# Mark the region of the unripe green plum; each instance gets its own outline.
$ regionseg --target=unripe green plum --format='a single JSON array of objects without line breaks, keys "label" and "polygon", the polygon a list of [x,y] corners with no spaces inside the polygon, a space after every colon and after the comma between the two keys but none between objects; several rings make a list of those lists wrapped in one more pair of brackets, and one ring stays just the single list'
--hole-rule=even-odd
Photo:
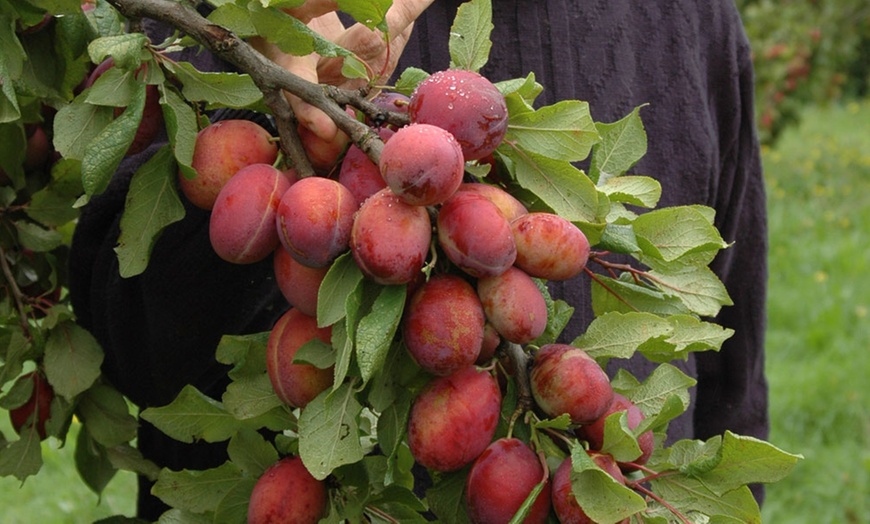
[{"label": "unripe green plum", "polygon": [[247,515],[247,524],[316,524],[326,515],[328,507],[327,489],[325,482],[315,479],[308,471],[299,457],[289,456],[280,460],[268,468],[258,479],[250,496]]},{"label": "unripe green plum", "polygon": [[46,423],[50,417],[51,413],[50,407],[55,395],[53,389],[41,372],[35,371],[21,376],[17,379],[16,384],[26,381],[33,382],[31,393],[27,401],[23,404],[9,410],[10,421],[14,430],[20,435],[30,427],[34,428],[40,440],[44,440],[46,436]]},{"label": "unripe green plum", "polygon": [[412,122],[430,124],[443,128],[455,136],[461,147],[466,161],[481,159],[494,151],[500,144],[507,130],[508,114],[504,97],[490,81],[478,73],[468,70],[450,69],[434,73],[420,83],[411,95],[408,113]]},{"label": "unripe green plum", "polygon": [[[570,478],[573,465],[570,455],[557,468],[552,480],[552,502],[553,508],[561,524],[596,524],[580,506],[573,492]],[[596,464],[620,483],[625,483],[625,478],[614,460],[610,455],[593,452],[587,452]],[[625,519],[619,524],[628,524],[630,519]]]},{"label": "unripe green plum", "polygon": [[417,462],[427,468],[442,472],[458,470],[476,459],[486,448],[492,440],[498,423],[501,403],[501,393],[495,380],[488,372],[469,366],[449,375],[432,379],[414,401],[410,412],[407,435],[410,451]]},{"label": "unripe green plum", "polygon": [[358,207],[356,200],[347,188],[335,180],[316,176],[312,176],[297,181],[284,193],[279,204],[276,216],[276,225],[281,243],[288,252],[301,263],[313,267],[324,267],[329,265],[341,254],[347,251],[355,213]]},{"label": "unripe green plum", "polygon": [[282,196],[290,188],[290,182],[282,172],[268,164],[254,164],[243,168],[227,182],[218,195],[210,216],[209,227],[209,236],[212,247],[221,258],[229,262],[239,264],[248,264],[262,260],[274,252],[280,243],[275,223],[278,206]]},{"label": "unripe green plum", "polygon": [[[613,399],[610,405],[604,413],[594,421],[579,427],[575,432],[578,437],[587,441],[591,449],[600,450],[604,443],[605,424],[607,417],[615,413],[625,412],[628,429],[633,430],[646,418],[639,407],[626,397],[614,391]],[[632,461],[632,464],[641,465],[646,464],[655,449],[655,438],[652,431],[646,431],[637,437],[638,444],[641,449],[641,455]],[[621,463],[620,466],[626,471],[633,471],[636,467]]]},{"label": "unripe green plum", "polygon": [[413,359],[427,372],[437,375],[447,375],[475,363],[483,341],[484,329],[484,311],[477,294],[471,284],[456,275],[441,274],[432,277],[417,290],[409,303],[402,321],[402,329],[404,342]]},{"label": "unripe green plum", "polygon": [[565,344],[545,344],[535,354],[530,377],[531,388],[534,399],[543,412],[552,418],[567,413],[574,424],[587,424],[596,420],[607,410],[613,399],[613,390],[608,377],[596,361],[581,349]]},{"label": "unripe green plum", "polygon": [[590,251],[590,245],[584,233],[567,219],[555,214],[543,212],[536,212],[523,215],[513,220],[511,224],[517,249],[516,265],[532,276],[555,281],[570,279],[582,272],[586,265]]},{"label": "unripe green plum", "polygon": [[543,294],[531,277],[517,267],[510,267],[502,273],[478,279],[477,292],[483,305],[486,317],[501,337],[508,341],[519,344],[529,343],[541,335],[547,327],[547,306]]},{"label": "unripe green plum", "polygon": [[179,184],[182,191],[189,201],[199,208],[211,210],[219,192],[232,176],[244,167],[255,163],[274,164],[277,157],[277,147],[268,131],[256,123],[246,120],[225,120],[212,123],[198,132],[195,143],[192,165],[198,175],[189,179],[179,172]]},{"label": "unripe green plum", "polygon": [[429,215],[425,207],[407,204],[394,194],[389,188],[385,188],[366,200],[357,212],[352,228],[350,245],[353,256],[361,271],[369,278],[384,285],[403,284],[411,282],[417,278],[423,268],[430,245],[432,233]]},{"label": "unripe green plum", "polygon": [[500,187],[490,184],[470,182],[461,184],[458,191],[466,191],[478,193],[480,194],[495,204],[509,222],[519,217],[528,213],[527,208],[515,197]]},{"label": "unripe green plum", "polygon": [[330,267],[314,268],[302,264],[292,257],[288,251],[280,245],[275,251],[273,257],[273,266],[276,283],[289,304],[294,308],[311,317],[316,317],[319,288]]},{"label": "unripe green plum", "polygon": [[412,124],[398,130],[384,146],[380,158],[379,168],[383,179],[396,195],[409,204],[424,206],[440,204],[454,193],[461,183],[464,172],[464,160],[458,143],[450,133],[438,127],[425,124]]},{"label": "unripe green plum", "polygon": [[291,308],[280,317],[271,330],[267,345],[267,371],[272,385],[277,395],[283,402],[292,407],[304,407],[319,394],[333,384],[334,368],[321,369],[309,364],[292,363],[297,351],[306,343],[316,339],[330,345],[331,339],[331,327],[319,328],[314,317],[306,315],[297,309]]},{"label": "unripe green plum", "polygon": [[475,461],[467,478],[465,496],[469,519],[475,524],[505,524],[510,522],[534,488],[543,481],[543,488],[536,498],[523,522],[527,524],[542,523],[546,522],[550,509],[551,488],[540,459],[530,447],[517,438],[501,438],[491,443],[487,448]]},{"label": "unripe green plum", "polygon": [[485,197],[474,192],[458,191],[441,205],[437,219],[437,228],[438,242],[446,255],[457,267],[474,277],[483,277],[501,274],[514,264],[516,256],[516,247],[510,224],[498,207]]}]

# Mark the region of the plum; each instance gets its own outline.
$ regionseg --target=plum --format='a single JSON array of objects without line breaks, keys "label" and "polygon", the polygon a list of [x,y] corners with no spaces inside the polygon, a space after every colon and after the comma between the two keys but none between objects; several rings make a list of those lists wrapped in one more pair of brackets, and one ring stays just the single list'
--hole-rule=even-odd
[{"label": "plum", "polygon": [[442,472],[458,470],[476,459],[492,441],[498,423],[501,403],[501,393],[495,379],[487,372],[469,365],[450,375],[433,378],[414,400],[409,417],[407,436],[411,453],[417,462],[425,467]]},{"label": "plum", "polygon": [[530,376],[531,389],[534,399],[543,412],[552,418],[567,413],[574,424],[588,424],[599,418],[608,408],[612,402],[614,393],[608,377],[598,363],[583,350],[566,344],[553,343],[542,346],[535,355]]}]

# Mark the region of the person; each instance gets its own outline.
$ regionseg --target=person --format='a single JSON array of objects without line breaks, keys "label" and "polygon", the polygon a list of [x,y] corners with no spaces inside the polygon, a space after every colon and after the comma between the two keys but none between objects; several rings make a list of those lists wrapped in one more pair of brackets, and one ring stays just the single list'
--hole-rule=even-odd
[{"label": "person", "polygon": [[[648,137],[648,152],[631,172],[655,177],[663,185],[660,206],[703,204],[716,210],[715,224],[730,247],[720,253],[711,265],[734,300],[714,321],[735,331],[719,352],[702,352],[676,364],[697,380],[690,410],[669,425],[669,440],[712,437],[727,430],[764,439],[768,433],[767,388],[764,373],[764,350],[767,235],[764,186],[753,116],[753,71],[750,48],[732,0],[639,2],[603,0],[493,0],[492,54],[481,72],[493,81],[524,77],[531,71],[545,88],[537,102],[540,106],[568,98],[588,101],[595,121],[612,122],[644,103],[641,115]],[[268,330],[286,305],[275,285],[270,261],[241,267],[221,261],[207,241],[208,213],[185,202],[186,218],[166,229],[154,247],[148,269],[138,277],[120,278],[114,249],[129,178],[157,146],[123,162],[107,191],[83,208],[73,241],[70,263],[70,294],[79,322],[96,336],[106,351],[104,375],[140,408],[168,404],[186,383],[218,398],[226,384],[226,368],[214,361],[214,351],[222,333],[252,333]],[[390,51],[358,26],[346,28],[332,1],[308,0],[294,15],[334,40],[392,71],[413,66],[432,72],[449,67],[447,40],[460,0],[394,1]],[[181,444],[141,421],[137,443],[143,455],[171,469],[216,467],[226,459],[225,448],[218,444]],[[571,341],[592,321],[589,279],[582,275],[571,281],[550,284],[552,293],[577,308],[561,339]],[[283,56],[264,46],[263,50],[283,66],[313,81],[340,83],[333,60]],[[290,97],[299,119],[325,141],[336,139],[335,129],[317,111]],[[140,479],[138,515],[155,519],[166,507],[150,493],[148,479]],[[228,66],[206,53],[184,56],[202,70],[224,70]],[[642,379],[653,366],[640,356],[625,362],[612,362]],[[219,111],[212,119],[233,117],[233,111]],[[764,499],[761,487],[753,487],[758,500]]]}]

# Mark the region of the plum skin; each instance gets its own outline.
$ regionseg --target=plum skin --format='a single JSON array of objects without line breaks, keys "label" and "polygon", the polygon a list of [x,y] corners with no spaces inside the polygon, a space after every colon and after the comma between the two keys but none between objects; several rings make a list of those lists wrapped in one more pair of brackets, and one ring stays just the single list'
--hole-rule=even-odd
[{"label": "plum skin", "polygon": [[523,522],[528,524],[545,523],[550,510],[551,486],[549,480],[544,479],[544,469],[538,457],[530,447],[517,438],[501,438],[490,444],[487,448],[475,461],[467,477],[465,498],[470,520],[475,524],[492,524],[509,522],[536,485],[544,480],[544,485]]},{"label": "plum skin", "polygon": [[292,407],[304,407],[319,394],[331,386],[333,382],[334,372],[333,368],[321,369],[309,364],[292,363],[298,349],[311,340],[318,339],[327,344],[331,343],[331,327],[319,328],[314,317],[309,316],[294,308],[290,308],[274,324],[267,342],[267,372],[276,394],[284,403]]},{"label": "plum skin", "polygon": [[282,172],[268,164],[253,164],[243,168],[231,178],[218,194],[209,221],[209,239],[216,253],[223,259],[231,263],[248,264],[263,260],[273,252],[280,242],[275,224],[275,218],[281,197],[291,185],[289,180]]},{"label": "plum skin", "polygon": [[473,366],[469,366],[450,375],[433,378],[415,399],[410,412],[407,430],[408,443],[412,454],[417,462],[427,468],[444,472],[457,470],[475,460],[489,445],[495,433],[500,415],[501,393],[496,381],[488,372],[480,370]]},{"label": "plum skin", "polygon": [[457,141],[449,132],[436,126],[425,124],[412,124],[398,130],[385,144],[380,157],[379,166],[381,176],[396,195],[406,202],[413,205],[427,206],[439,204],[451,196],[461,184],[464,173],[464,161],[461,149]]},{"label": "plum skin", "polygon": [[434,276],[414,293],[402,321],[403,338],[410,354],[423,369],[435,375],[447,375],[474,363],[478,358],[484,335],[484,311],[473,286],[456,275],[442,274]]},{"label": "plum skin", "polygon": [[608,377],[598,363],[583,350],[566,344],[553,343],[542,346],[535,355],[530,376],[530,382],[533,396],[538,406],[551,418],[567,413],[574,424],[588,424],[599,418],[611,404],[614,393]]},{"label": "plum skin", "polygon": [[378,283],[386,285],[405,284],[412,282],[421,273],[429,248],[432,234],[431,221],[425,207],[411,205],[404,202],[387,187],[368,198],[356,213],[351,232],[350,248],[354,259],[362,272],[369,278]]},{"label": "plum skin", "polygon": [[325,483],[314,478],[308,471],[299,457],[288,456],[268,467],[256,482],[249,499],[247,518],[247,524],[316,524],[327,513],[327,491]]},{"label": "plum skin", "polygon": [[347,188],[335,180],[316,176],[311,176],[300,180],[290,186],[280,200],[275,218],[275,224],[279,232],[280,242],[297,261],[310,267],[324,267],[329,265],[341,254],[348,250],[354,215],[358,207],[355,198]]},{"label": "plum skin", "polygon": [[211,210],[222,187],[243,167],[256,163],[273,164],[277,157],[277,147],[268,131],[257,123],[247,120],[231,119],[212,123],[199,131],[196,137],[191,165],[198,174],[190,180],[179,171],[178,182],[183,193],[191,203],[202,209]]},{"label": "plum skin", "polygon": [[487,319],[501,337],[513,343],[524,344],[531,342],[542,334],[546,328],[548,319],[546,302],[543,295],[531,277],[519,268],[513,266],[498,275],[479,278],[477,282],[477,291],[484,309]]},{"label": "plum skin", "polygon": [[473,71],[457,69],[449,69],[434,73],[420,83],[411,95],[408,110],[411,122],[432,124],[449,131],[459,143],[466,161],[482,159],[490,154],[499,146],[507,131],[508,113],[504,97],[488,79]]}]

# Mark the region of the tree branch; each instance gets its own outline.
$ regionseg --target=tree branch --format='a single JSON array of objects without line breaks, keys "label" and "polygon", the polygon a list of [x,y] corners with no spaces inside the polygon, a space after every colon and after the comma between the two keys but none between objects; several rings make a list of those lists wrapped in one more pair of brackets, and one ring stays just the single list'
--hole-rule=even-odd
[{"label": "tree branch", "polygon": [[[212,23],[201,15],[190,5],[170,0],[107,0],[127,18],[148,18],[165,23],[181,31],[202,44],[220,58],[234,66],[240,71],[249,74],[255,83],[263,92],[270,109],[276,112],[276,119],[287,116],[289,105],[281,104],[272,93],[281,90],[287,91],[321,110],[331,118],[342,131],[377,164],[383,143],[374,131],[348,114],[337,101],[360,103],[363,98],[359,93],[307,81],[282,68],[261,54],[248,43],[225,28]],[[295,163],[299,151],[290,146],[285,152]],[[286,127],[279,129],[282,139],[287,138],[290,143],[294,135],[285,136]]]}]

